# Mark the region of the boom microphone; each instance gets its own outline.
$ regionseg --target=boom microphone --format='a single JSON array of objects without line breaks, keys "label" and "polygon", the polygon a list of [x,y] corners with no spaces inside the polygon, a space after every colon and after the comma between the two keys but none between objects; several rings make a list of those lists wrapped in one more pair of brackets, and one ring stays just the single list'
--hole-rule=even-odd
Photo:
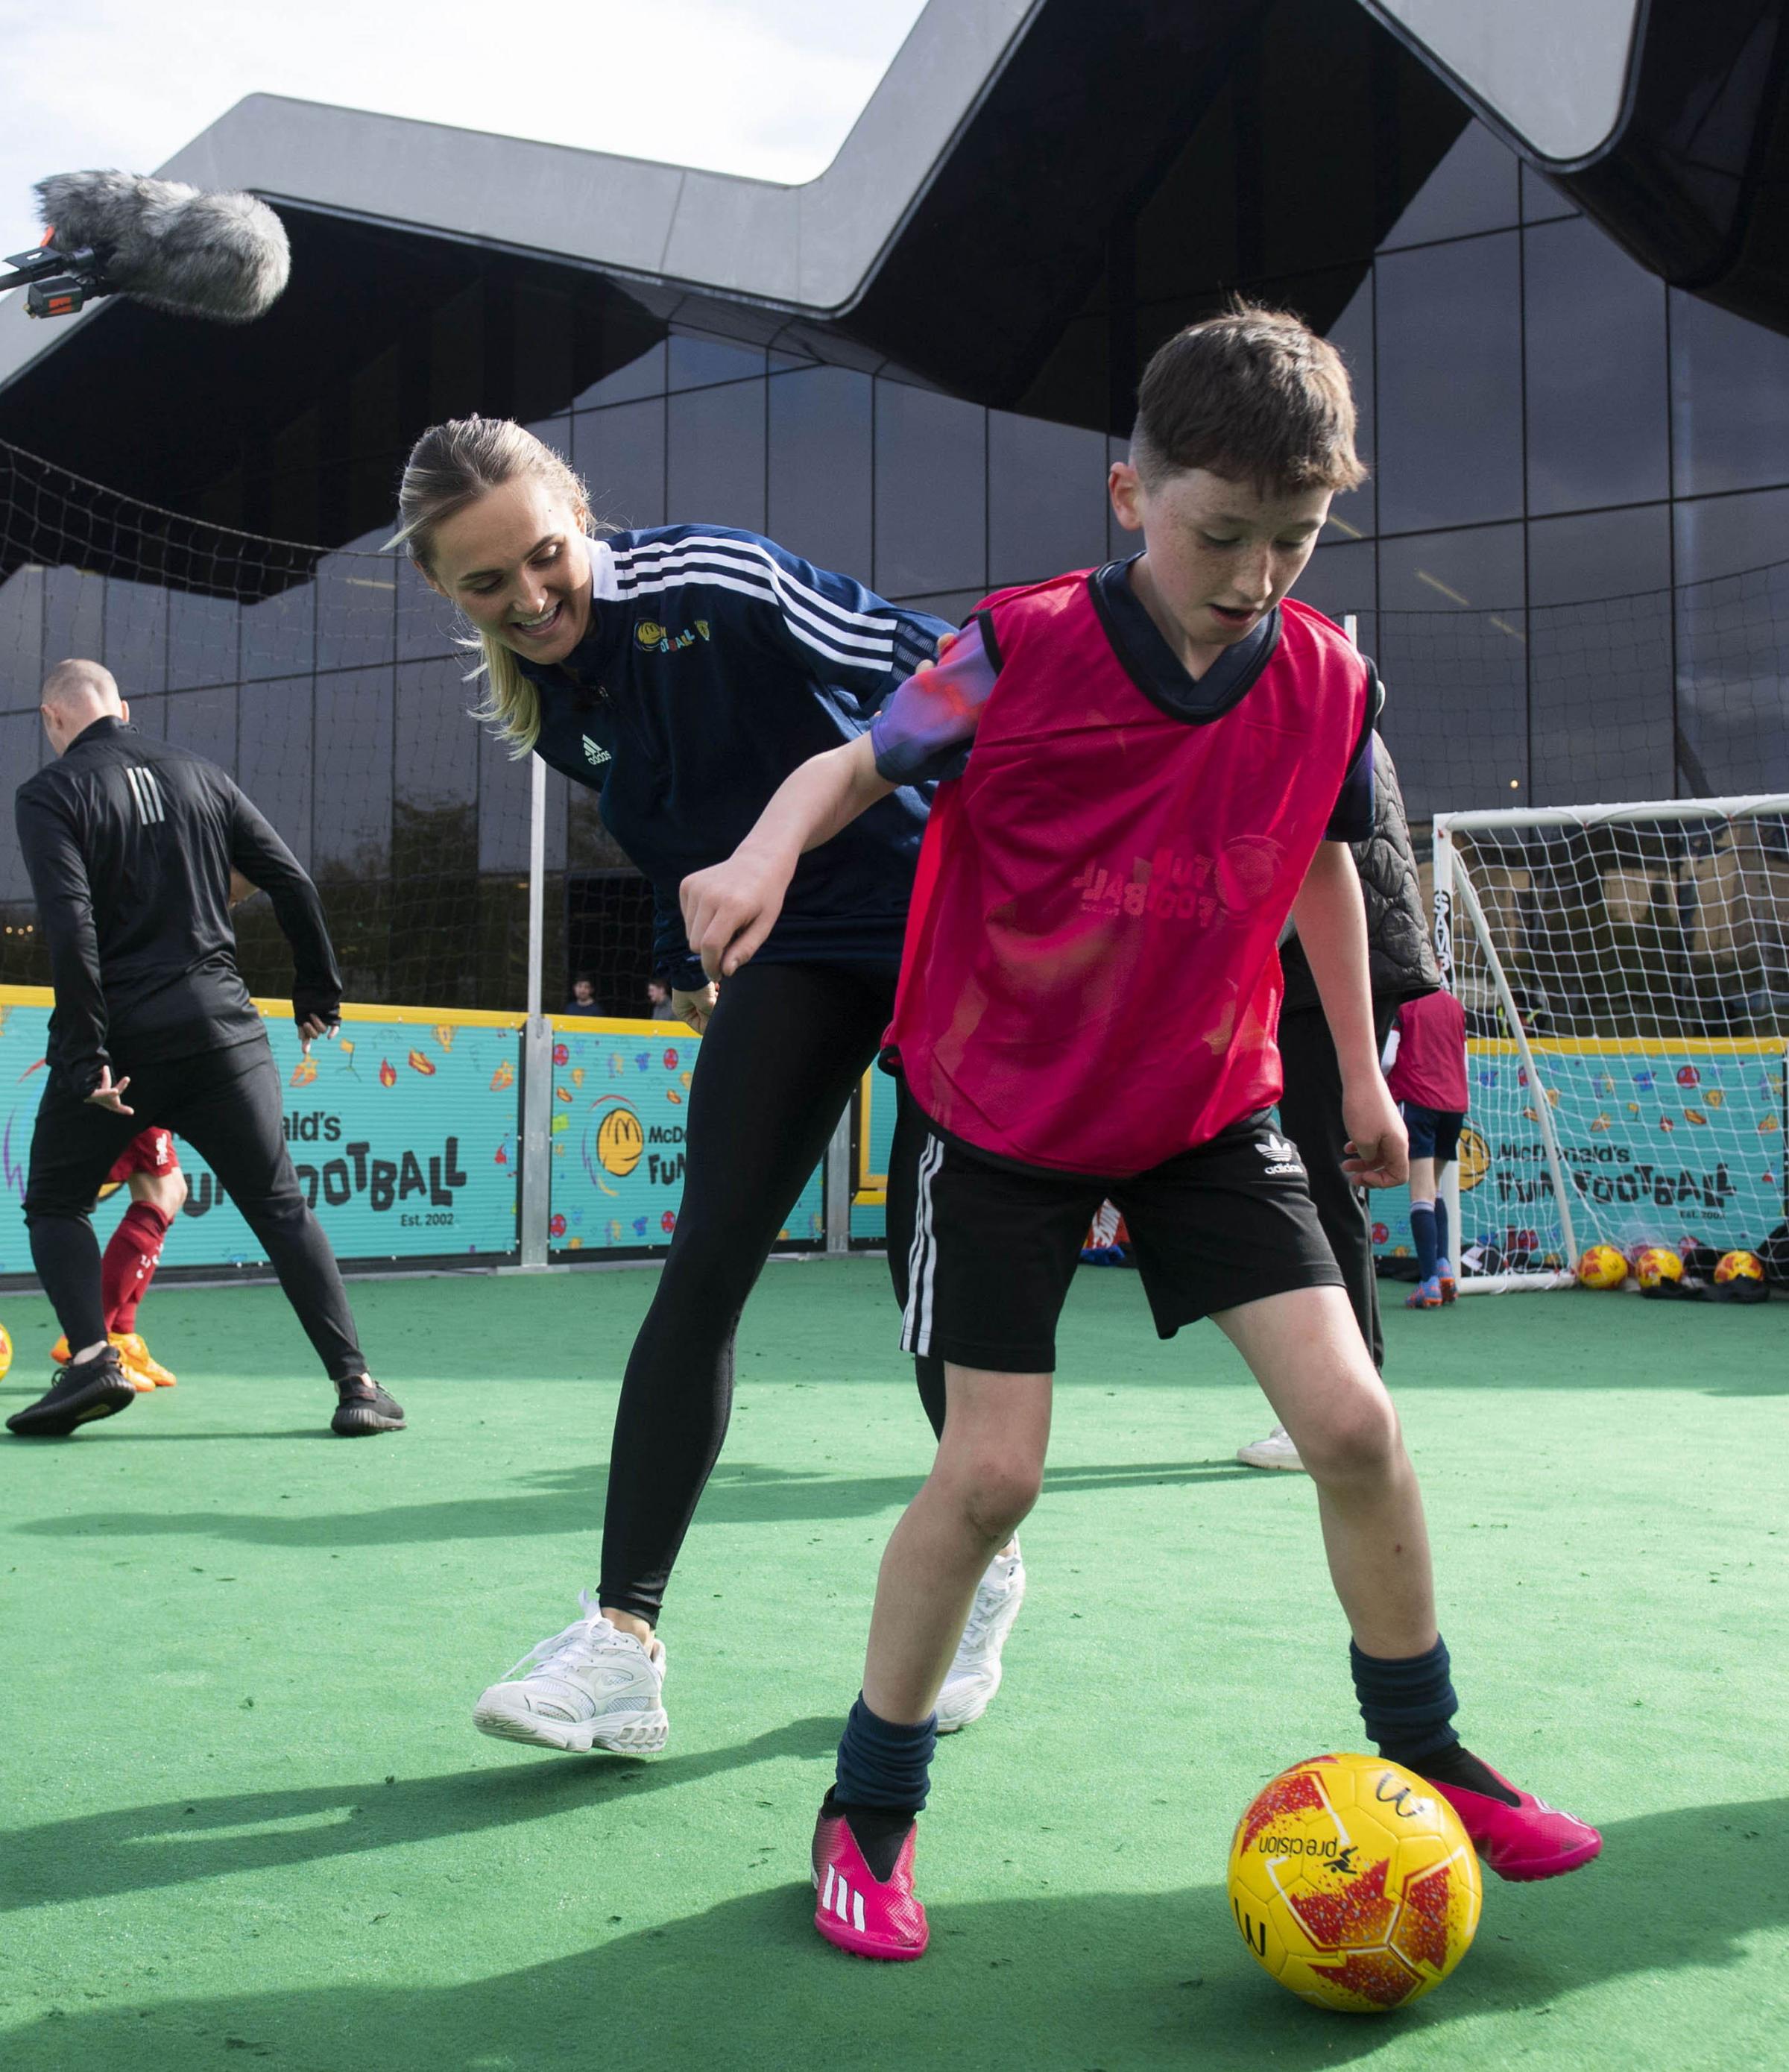
[{"label": "boom microphone", "polygon": [[286,234],[278,216],[266,204],[243,192],[207,193],[182,183],[107,170],[52,175],[35,187],[47,230],[41,247],[6,261],[17,272],[0,278],[0,292],[23,284],[28,314],[42,317],[73,314],[90,300],[116,292],[168,313],[232,323],[249,323],[265,313],[286,286],[291,261]]}]

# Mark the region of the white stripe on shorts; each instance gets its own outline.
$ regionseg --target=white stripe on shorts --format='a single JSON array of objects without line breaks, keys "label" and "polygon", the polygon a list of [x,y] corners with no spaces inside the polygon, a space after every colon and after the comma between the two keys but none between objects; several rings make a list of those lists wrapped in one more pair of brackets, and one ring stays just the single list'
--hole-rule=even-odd
[{"label": "white stripe on shorts", "polygon": [[933,1223],[931,1179],[942,1164],[944,1148],[942,1138],[929,1134],[919,1164],[913,1235],[909,1257],[909,1290],[901,1341],[903,1350],[918,1356],[929,1354],[937,1244]]}]

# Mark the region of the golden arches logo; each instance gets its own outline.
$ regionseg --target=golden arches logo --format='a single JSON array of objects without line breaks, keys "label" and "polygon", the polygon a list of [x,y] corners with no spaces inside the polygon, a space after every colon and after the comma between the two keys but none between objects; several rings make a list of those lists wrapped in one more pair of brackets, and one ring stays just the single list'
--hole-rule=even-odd
[{"label": "golden arches logo", "polygon": [[638,623],[635,629],[635,638],[638,644],[644,649],[657,648],[666,638],[665,628],[659,623],[646,619]]},{"label": "golden arches logo", "polygon": [[1459,1149],[1459,1185],[1463,1192],[1475,1189],[1485,1178],[1491,1161],[1488,1147],[1483,1137],[1475,1129],[1467,1126],[1461,1131]]},{"label": "golden arches logo", "polygon": [[619,1105],[611,1108],[597,1128],[596,1143],[597,1157],[605,1170],[615,1178],[626,1178],[634,1171],[644,1151],[644,1131],[638,1116],[630,1106]]}]

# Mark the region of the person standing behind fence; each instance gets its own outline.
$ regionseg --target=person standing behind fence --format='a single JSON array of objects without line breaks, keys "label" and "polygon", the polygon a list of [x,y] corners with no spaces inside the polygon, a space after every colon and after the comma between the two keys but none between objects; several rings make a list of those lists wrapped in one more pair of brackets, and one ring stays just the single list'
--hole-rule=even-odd
[{"label": "person standing behind fence", "polygon": [[1456,1292],[1446,1203],[1438,1190],[1446,1167],[1457,1157],[1459,1140],[1469,1104],[1463,1009],[1453,993],[1442,989],[1402,1004],[1394,1026],[1397,1045],[1387,1083],[1401,1106],[1410,1139],[1410,1225],[1418,1257],[1419,1279],[1417,1289],[1406,1298],[1406,1307],[1428,1309],[1454,1301]]},{"label": "person standing behind fence", "polygon": [[136,734],[113,677],[97,663],[73,659],[54,668],[42,689],[41,717],[58,760],[18,787],[15,820],[50,957],[55,997],[43,1089],[34,1133],[24,1207],[34,1264],[73,1355],[46,1396],[6,1420],[17,1437],[62,1437],[128,1407],[136,1392],[106,1334],[101,1256],[89,1219],[99,1189],[121,1152],[151,1123],[176,1131],[195,1147],[261,1244],[337,1392],[332,1429],[344,1437],[401,1429],[404,1412],[368,1375],[334,1254],[298,1188],[284,1142],[280,1083],[262,1022],[237,969],[229,911],[232,871],[267,892],[296,958],[293,1015],[306,1045],[339,1026],[340,979],[315,887],[274,831],[225,773],[194,753]]}]

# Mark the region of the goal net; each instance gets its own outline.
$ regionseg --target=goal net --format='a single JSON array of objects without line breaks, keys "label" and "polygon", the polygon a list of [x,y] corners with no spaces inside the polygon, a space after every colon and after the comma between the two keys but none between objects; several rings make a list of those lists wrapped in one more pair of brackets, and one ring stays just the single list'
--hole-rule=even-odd
[{"label": "goal net", "polygon": [[[112,669],[138,729],[196,750],[232,773],[318,882],[351,1001],[518,1011],[527,1006],[531,774],[468,716],[478,693],[453,615],[401,556],[380,552],[383,532],[335,549],[261,537],[129,498],[0,442],[0,758],[14,786],[48,756],[37,714],[42,676],[59,659],[84,656]],[[577,972],[591,975],[600,1011],[626,1015],[645,1012],[651,931],[649,889],[602,830],[593,794],[549,772],[544,812],[545,1009],[564,1008]],[[49,983],[29,887],[8,811],[0,819],[0,983]],[[291,984],[290,957],[263,899],[239,911],[239,944],[244,974],[255,992],[282,997]]]},{"label": "goal net", "polygon": [[1757,1248],[1785,1219],[1785,1065],[1789,1031],[1789,795],[1437,815],[1434,878],[1438,943],[1467,1018],[1471,1114],[1450,1184],[1467,1289],[1564,1285],[1574,1262],[1590,1243]]}]

